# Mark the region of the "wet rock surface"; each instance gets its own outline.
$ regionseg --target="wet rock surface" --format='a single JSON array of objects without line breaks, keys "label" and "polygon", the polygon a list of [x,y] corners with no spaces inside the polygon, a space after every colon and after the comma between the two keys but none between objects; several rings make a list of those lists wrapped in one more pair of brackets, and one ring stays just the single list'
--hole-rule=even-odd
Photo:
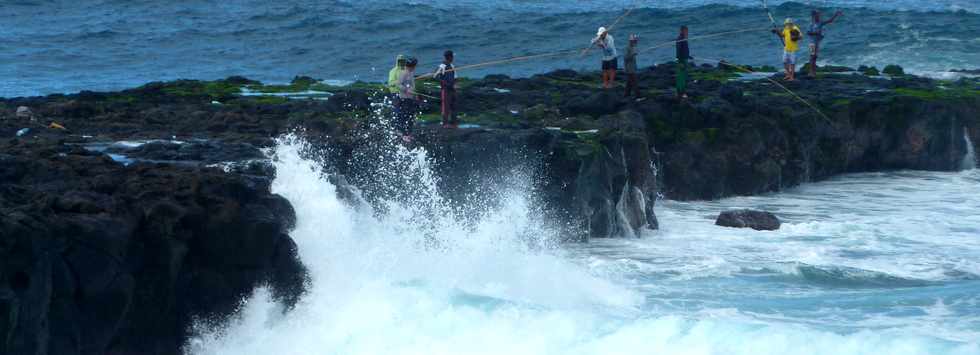
[{"label": "wet rock surface", "polygon": [[[192,316],[226,316],[254,286],[269,282],[287,305],[299,295],[304,275],[287,232],[294,218],[287,201],[268,192],[275,172],[261,150],[275,146],[275,138],[290,131],[312,143],[312,157],[325,160],[344,200],[359,208],[371,208],[381,199],[408,193],[372,183],[378,153],[389,153],[375,138],[390,137],[378,85],[362,83],[336,88],[303,78],[287,86],[265,86],[243,77],[211,82],[185,81],[152,84],[120,92],[0,99],[0,255],[0,341],[6,353],[53,354],[96,353],[177,353]],[[438,102],[423,103],[414,146],[426,148],[443,195],[458,206],[477,198],[487,210],[500,203],[500,192],[487,187],[509,185],[507,178],[518,174],[542,217],[556,224],[569,239],[634,236],[659,225],[653,208],[658,195],[683,201],[770,192],[843,173],[902,169],[957,170],[967,150],[965,136],[980,143],[980,81],[969,78],[943,82],[890,72],[892,76],[866,76],[844,67],[821,72],[820,79],[786,83],[792,94],[756,76],[741,78],[731,70],[703,65],[691,71],[690,99],[680,100],[673,95],[673,63],[643,69],[640,74],[641,98],[623,98],[621,90],[602,90],[598,74],[562,70],[527,78],[491,76],[481,80],[460,79],[458,107],[465,129],[438,128]],[[242,87],[254,92],[323,91],[329,95],[314,99],[290,100],[273,96],[239,97]],[[771,228],[769,217],[752,215],[728,224]]]},{"label": "wet rock surface", "polygon": [[192,319],[219,320],[231,314],[256,286],[269,284],[278,298],[288,305],[296,302],[304,287],[305,272],[296,255],[296,246],[287,234],[295,218],[289,202],[269,192],[269,178],[248,178],[212,169],[159,164],[122,165],[103,154],[42,139],[0,141],[0,313],[0,349],[5,354],[178,354]]},{"label": "wet rock surface", "polygon": [[725,211],[720,214],[716,220],[716,225],[725,227],[738,228],[749,228],[760,231],[774,231],[779,229],[781,225],[781,221],[772,213],[763,211],[749,210],[745,210]]}]

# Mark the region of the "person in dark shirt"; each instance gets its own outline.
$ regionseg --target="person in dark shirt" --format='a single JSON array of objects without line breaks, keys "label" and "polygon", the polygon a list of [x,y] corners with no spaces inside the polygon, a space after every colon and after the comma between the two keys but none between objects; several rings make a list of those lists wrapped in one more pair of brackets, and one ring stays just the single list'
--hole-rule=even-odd
[{"label": "person in dark shirt", "polygon": [[688,60],[693,59],[690,54],[688,39],[688,26],[681,26],[679,36],[676,41],[677,74],[676,77],[676,88],[678,97],[685,99],[688,97],[686,93],[688,70]]},{"label": "person in dark shirt", "polygon": [[454,59],[454,52],[448,49],[444,54],[444,61],[439,67],[435,74],[435,78],[440,81],[441,92],[442,128],[458,128],[458,120],[456,114],[456,89],[455,85],[456,77],[455,66],[453,65]]},{"label": "person in dark shirt", "polygon": [[634,34],[631,35],[624,59],[624,65],[627,76],[627,81],[625,95],[627,97],[632,96],[639,97],[637,70],[637,56],[638,52],[637,48],[638,40],[638,36]]},{"label": "person in dark shirt", "polygon": [[821,43],[825,36],[824,30],[824,26],[828,25],[834,22],[838,17],[842,15],[842,11],[837,11],[832,18],[826,21],[821,21],[821,13],[817,9],[811,12],[812,19],[811,24],[808,30],[807,34],[812,40],[812,45],[809,66],[808,74],[811,78],[816,76],[816,64],[819,54]]}]

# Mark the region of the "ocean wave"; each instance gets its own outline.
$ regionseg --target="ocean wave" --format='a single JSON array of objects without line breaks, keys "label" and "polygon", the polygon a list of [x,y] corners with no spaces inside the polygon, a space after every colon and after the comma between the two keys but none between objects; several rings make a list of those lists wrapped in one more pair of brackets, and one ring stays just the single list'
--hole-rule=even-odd
[{"label": "ocean wave", "polygon": [[[87,53],[85,61],[117,64],[93,68],[71,60],[52,68],[10,69],[12,80],[28,83],[0,88],[0,96],[17,96],[43,89],[68,92],[90,89],[93,82],[106,89],[122,89],[143,84],[131,71],[140,67],[140,78],[163,81],[177,73],[194,73],[198,79],[228,76],[228,68],[249,68],[236,74],[263,79],[290,78],[299,72],[347,80],[384,80],[370,77],[370,68],[388,67],[395,53],[411,54],[426,62],[437,62],[446,48],[458,52],[461,66],[532,53],[543,53],[585,46],[597,27],[617,19],[633,1],[606,2],[448,1],[415,1],[414,5],[377,1],[318,2],[310,0],[289,0],[274,4],[229,4],[220,16],[178,16],[188,8],[213,9],[206,1],[192,0],[173,4],[107,1],[100,6],[118,10],[95,15],[87,6],[63,6],[51,12],[49,21],[32,21],[39,8],[19,6],[0,9],[0,14],[13,19],[7,42],[17,44],[0,54],[0,63],[43,62],[49,59],[35,53],[38,48],[62,48],[71,53]],[[980,62],[980,14],[939,11],[926,15],[893,9],[850,8],[838,22],[828,27],[824,60],[829,64],[853,66],[899,64],[913,73],[968,69]],[[665,43],[674,37],[677,25],[688,24],[694,36],[771,25],[756,1],[680,1],[666,2],[657,8],[638,8],[622,20],[615,33],[621,48],[631,32],[640,35],[642,47]],[[754,65],[778,65],[777,49],[776,41],[761,31],[691,42],[695,55]],[[463,76],[476,77],[492,74],[527,76],[556,69],[594,69],[595,55],[509,63],[462,72]],[[809,6],[797,3],[770,2],[776,17],[797,17],[806,25]],[[670,47],[641,52],[639,66],[673,60]],[[179,56],[198,58],[195,62],[175,60],[167,65],[143,65]],[[354,47],[356,57],[336,54]],[[78,32],[79,22],[88,32]],[[869,5],[866,0],[851,4]],[[309,61],[311,55],[323,60]],[[267,54],[255,57],[256,50]],[[281,49],[296,48],[292,53]]]},{"label": "ocean wave", "polygon": [[856,268],[836,266],[799,265],[796,269],[800,277],[807,282],[824,286],[835,287],[862,288],[892,288],[923,287],[937,284],[937,282],[896,276],[881,272],[860,269]]}]

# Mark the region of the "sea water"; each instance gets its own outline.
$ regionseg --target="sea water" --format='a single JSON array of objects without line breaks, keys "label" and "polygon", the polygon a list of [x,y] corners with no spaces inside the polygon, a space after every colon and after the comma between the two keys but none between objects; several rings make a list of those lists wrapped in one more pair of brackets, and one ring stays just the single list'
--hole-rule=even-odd
[{"label": "sea water", "polygon": [[[657,208],[663,230],[647,232],[641,239],[596,240],[587,244],[557,244],[558,235],[537,217],[521,182],[497,187],[504,202],[493,211],[468,220],[437,213],[444,208],[424,151],[399,150],[395,158],[412,162],[404,172],[379,172],[379,179],[395,179],[419,192],[411,201],[388,201],[388,213],[378,214],[340,200],[301,140],[286,136],[275,149],[277,176],[272,188],[293,203],[299,220],[292,235],[311,277],[309,291],[288,314],[262,288],[244,303],[238,317],[224,326],[200,326],[186,348],[191,354],[869,354],[980,354],[980,193],[980,172],[945,173],[905,172],[850,175],[776,194],[708,202],[661,202]],[[785,220],[782,229],[771,233],[715,227],[712,219],[722,210],[745,207],[771,210]]]},{"label": "sea water", "polygon": [[[270,83],[285,83],[297,75],[352,81],[383,82],[397,54],[415,55],[421,72],[435,71],[446,49],[455,50],[458,66],[507,58],[587,47],[598,26],[607,26],[631,8],[635,8],[613,31],[622,54],[630,34],[640,36],[638,64],[643,66],[675,60],[672,42],[681,25],[689,25],[692,37],[739,30],[758,30],[691,42],[692,55],[747,64],[781,67],[782,51],[779,42],[767,30],[772,24],[760,0],[597,0],[575,1],[479,0],[348,0],[118,1],[21,0],[4,2],[0,14],[4,21],[0,31],[0,97],[127,89],[155,81],[182,79],[210,80],[240,75]],[[794,17],[806,30],[811,9],[820,7],[828,14],[841,9],[845,15],[826,27],[827,36],[821,47],[821,63],[853,66],[899,64],[911,73],[939,75],[952,69],[977,69],[980,57],[980,0],[840,0],[792,2],[769,0],[769,7],[777,21]],[[599,57],[596,53],[510,63],[459,72],[466,77],[481,77],[488,74],[527,76],[558,69],[599,70]]]}]

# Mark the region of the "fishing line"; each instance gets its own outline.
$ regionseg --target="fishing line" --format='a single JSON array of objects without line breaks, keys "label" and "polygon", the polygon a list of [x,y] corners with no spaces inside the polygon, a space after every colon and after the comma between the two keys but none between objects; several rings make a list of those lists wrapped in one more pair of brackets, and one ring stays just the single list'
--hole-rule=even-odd
[{"label": "fishing line", "polygon": [[[554,52],[516,57],[462,66],[458,66],[452,69],[446,72],[478,68],[497,65],[543,58],[554,57],[575,54],[580,49],[571,49]],[[691,41],[719,37],[732,34],[767,31],[770,29],[766,28],[757,28],[755,29],[750,29],[731,31],[706,35],[691,37],[684,41]],[[659,48],[677,43],[682,41],[673,41],[665,42],[652,47],[647,48],[640,51],[643,52]],[[416,79],[426,79],[434,76],[434,73],[428,73],[416,77]]]},{"label": "fishing line", "polygon": [[[781,88],[819,114],[824,119],[833,126],[834,122],[814,105],[779,82],[765,75],[764,79],[765,79]],[[737,65],[725,62],[726,61],[698,57],[697,60],[709,61],[718,63],[720,65],[730,66],[731,67],[751,74],[756,72],[742,66]]]},{"label": "fishing line", "polygon": [[769,31],[769,28],[753,28],[755,29],[750,29],[731,31],[712,34],[699,36],[690,37],[686,39],[682,40],[675,40],[662,43],[656,45],[642,50],[639,52],[644,52],[659,48],[665,47],[671,45],[682,42],[689,42],[695,40],[705,39],[723,36],[725,35],[743,33],[750,32],[754,32]]},{"label": "fishing line", "polygon": [[[577,53],[580,49],[575,49],[571,50],[566,50],[541,54],[523,56],[504,59],[468,65],[462,66],[458,66],[445,72],[452,72],[461,70],[478,68],[509,63],[512,62],[523,61],[542,58],[560,56]],[[416,77],[416,79],[423,79],[433,77],[436,73],[428,73]]]},{"label": "fishing line", "polygon": [[[541,54],[516,57],[469,65],[455,67],[446,72],[451,72],[461,70],[478,68],[515,62],[542,58],[562,56],[568,54],[573,54],[579,51],[578,49],[571,49]],[[635,2],[627,11],[616,19],[606,30],[610,31],[629,15],[631,14],[636,7]],[[436,73],[430,73],[415,77],[418,79],[423,79],[433,77]],[[594,46],[594,42],[590,46],[582,50],[582,57]]]},{"label": "fishing line", "polygon": [[[619,24],[624,18],[631,14],[631,13],[636,7],[635,2],[627,11],[613,22],[610,26],[606,27],[607,32],[611,32],[615,26]],[[595,45],[594,41],[589,47],[585,48],[582,52],[580,56],[585,56]]]}]

